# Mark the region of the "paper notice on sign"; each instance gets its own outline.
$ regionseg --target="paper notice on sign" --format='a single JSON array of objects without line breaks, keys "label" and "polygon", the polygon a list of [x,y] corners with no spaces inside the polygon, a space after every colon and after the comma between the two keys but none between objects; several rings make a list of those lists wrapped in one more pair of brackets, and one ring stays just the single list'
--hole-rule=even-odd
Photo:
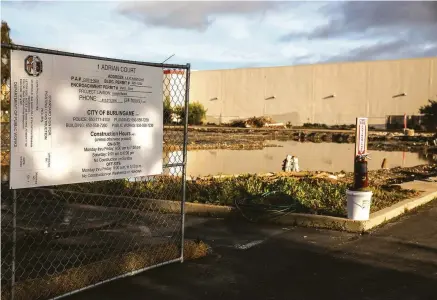
[{"label": "paper notice on sign", "polygon": [[367,146],[368,128],[368,119],[366,118],[357,118],[356,137],[356,155],[362,155],[366,154],[367,150]]},{"label": "paper notice on sign", "polygon": [[163,111],[162,90],[163,75],[160,68],[96,60],[18,51],[11,51],[11,166],[10,187],[14,189],[32,187],[64,184],[154,175],[162,173]]}]

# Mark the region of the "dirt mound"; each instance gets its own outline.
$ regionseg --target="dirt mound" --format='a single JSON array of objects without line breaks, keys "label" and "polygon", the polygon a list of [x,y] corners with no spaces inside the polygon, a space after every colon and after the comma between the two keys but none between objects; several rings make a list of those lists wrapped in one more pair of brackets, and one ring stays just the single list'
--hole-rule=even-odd
[{"label": "dirt mound", "polygon": [[271,124],[275,124],[274,120],[269,117],[251,117],[251,118],[235,120],[230,123],[229,125],[233,127],[241,127],[248,128],[252,127],[259,128],[264,127]]}]

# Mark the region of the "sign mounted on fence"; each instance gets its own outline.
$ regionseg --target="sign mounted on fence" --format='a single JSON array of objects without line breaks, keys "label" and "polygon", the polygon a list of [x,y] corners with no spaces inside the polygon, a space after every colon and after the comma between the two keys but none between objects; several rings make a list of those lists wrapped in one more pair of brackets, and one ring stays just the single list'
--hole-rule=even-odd
[{"label": "sign mounted on fence", "polygon": [[355,157],[358,155],[362,155],[367,154],[367,150],[368,130],[368,118],[357,118],[356,123],[356,131],[355,152]]},{"label": "sign mounted on fence", "polygon": [[162,174],[163,117],[163,68],[100,60],[21,51],[11,51],[11,166],[10,187],[14,189],[32,187],[75,183]]}]

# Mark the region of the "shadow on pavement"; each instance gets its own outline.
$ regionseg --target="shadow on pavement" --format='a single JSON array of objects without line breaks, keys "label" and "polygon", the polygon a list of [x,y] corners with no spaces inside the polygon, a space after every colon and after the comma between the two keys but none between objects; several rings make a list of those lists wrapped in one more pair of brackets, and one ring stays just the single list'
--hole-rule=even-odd
[{"label": "shadow on pavement", "polygon": [[[384,241],[383,246],[386,251],[377,251],[378,241],[372,245],[374,252],[363,246],[372,240],[373,236],[360,236],[344,233],[301,228],[284,228],[272,226],[262,226],[234,223],[225,223],[219,220],[198,221],[193,228],[187,230],[187,235],[191,238],[201,238],[207,237],[206,241],[212,245],[214,252],[209,257],[180,264],[175,264],[149,271],[133,277],[120,280],[71,296],[68,300],[109,299],[210,299],[331,299],[414,300],[436,299],[437,267],[430,255],[435,256],[435,249],[421,248],[421,256],[413,257],[407,249],[396,241]],[[243,250],[238,249],[234,246],[249,241],[261,241],[259,245]]]}]

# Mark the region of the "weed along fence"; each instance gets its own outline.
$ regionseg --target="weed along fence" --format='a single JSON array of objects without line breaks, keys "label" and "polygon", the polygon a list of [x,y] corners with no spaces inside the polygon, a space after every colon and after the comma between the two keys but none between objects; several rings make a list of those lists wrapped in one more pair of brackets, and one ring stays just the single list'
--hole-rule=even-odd
[{"label": "weed along fence", "polygon": [[[1,45],[10,51],[10,78],[2,84],[1,165],[2,177],[1,211],[1,299],[48,299],[62,297],[114,279],[135,274],[156,266],[184,260],[184,214],[186,167],[187,121],[182,119],[183,130],[164,130],[163,109],[163,97],[170,97],[171,105],[187,110],[190,65],[148,63],[96,57],[14,45]],[[171,211],[163,199],[177,199],[181,203],[176,209],[173,201]],[[171,177],[173,185],[162,184]]]}]

